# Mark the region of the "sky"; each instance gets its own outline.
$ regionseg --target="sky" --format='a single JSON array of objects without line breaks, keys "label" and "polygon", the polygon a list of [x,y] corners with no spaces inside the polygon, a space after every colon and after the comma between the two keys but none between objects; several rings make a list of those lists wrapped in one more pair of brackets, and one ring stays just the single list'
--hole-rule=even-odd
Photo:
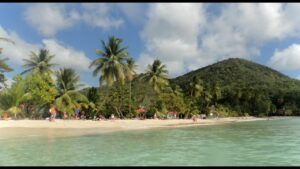
[{"label": "sky", "polygon": [[12,77],[24,70],[23,60],[30,57],[31,52],[37,52],[43,48],[48,49],[54,57],[53,62],[58,64],[56,70],[62,67],[73,68],[80,75],[81,83],[87,86],[99,86],[99,77],[94,77],[89,66],[92,61],[100,56],[96,55],[95,50],[101,48],[101,40],[107,41],[108,37],[113,35],[124,40],[122,45],[128,47],[129,55],[134,58],[138,67],[137,73],[144,72],[146,67],[156,59],[160,59],[167,66],[170,78],[172,78],[228,58],[244,58],[268,66],[296,79],[300,79],[300,4],[292,3],[207,3],[0,3],[0,37],[8,38],[15,41],[15,45],[8,43],[0,42],[0,46],[3,50],[0,58],[9,58],[8,64],[14,68],[13,72],[6,73],[8,83],[12,83]]}]

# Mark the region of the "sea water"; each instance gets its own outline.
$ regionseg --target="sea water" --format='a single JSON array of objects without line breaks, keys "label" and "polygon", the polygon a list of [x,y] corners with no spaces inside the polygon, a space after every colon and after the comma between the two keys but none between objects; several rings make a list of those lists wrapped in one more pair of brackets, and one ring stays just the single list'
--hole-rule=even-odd
[{"label": "sea water", "polygon": [[188,166],[279,166],[286,165],[291,166],[300,165],[300,118],[291,118],[287,119],[254,121],[250,122],[240,122],[217,125],[179,128],[171,128],[115,132],[111,133],[104,133],[70,136],[71,130],[59,129],[0,129],[0,166],[7,166],[83,166]]}]

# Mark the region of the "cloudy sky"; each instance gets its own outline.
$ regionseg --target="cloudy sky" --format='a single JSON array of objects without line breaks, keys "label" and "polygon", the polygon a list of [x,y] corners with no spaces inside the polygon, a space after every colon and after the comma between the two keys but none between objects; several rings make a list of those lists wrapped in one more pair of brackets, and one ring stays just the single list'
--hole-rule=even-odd
[{"label": "cloudy sky", "polygon": [[0,37],[10,38],[16,42],[15,46],[8,43],[0,42],[0,47],[4,48],[1,58],[5,57],[9,58],[9,64],[16,70],[6,74],[9,80],[16,74],[22,72],[23,59],[29,57],[31,51],[37,51],[42,48],[49,49],[51,54],[55,55],[53,61],[63,67],[74,68],[80,75],[82,83],[91,86],[99,86],[98,78],[92,76],[92,70],[88,68],[91,61],[98,57],[95,53],[95,49],[101,49],[100,39],[107,40],[108,36],[114,35],[124,40],[123,45],[128,47],[129,54],[137,61],[139,72],[143,72],[146,66],[155,59],[160,59],[167,65],[171,78],[228,58],[245,58],[275,69],[293,78],[300,79],[300,4],[261,3],[257,4],[237,3],[232,4],[204,3],[187,4],[181,3],[155,3],[151,4],[119,3],[112,4],[102,3],[70,3],[32,4],[28,3],[10,4],[0,3]]}]

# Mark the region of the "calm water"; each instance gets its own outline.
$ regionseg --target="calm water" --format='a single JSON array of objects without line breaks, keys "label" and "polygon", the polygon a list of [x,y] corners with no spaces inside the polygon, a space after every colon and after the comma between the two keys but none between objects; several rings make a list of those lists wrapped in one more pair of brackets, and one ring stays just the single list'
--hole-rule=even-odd
[{"label": "calm water", "polygon": [[56,130],[50,132],[45,129],[41,133],[48,133],[39,135],[36,131],[25,131],[18,136],[2,134],[0,129],[0,165],[144,165],[230,165],[240,165],[244,166],[253,165],[300,165],[300,118],[294,118],[292,119],[276,120],[249,122],[235,123],[212,126],[202,126],[185,128],[169,129],[158,129],[142,131],[119,132],[106,134],[101,134],[85,136],[59,137],[50,135]]}]

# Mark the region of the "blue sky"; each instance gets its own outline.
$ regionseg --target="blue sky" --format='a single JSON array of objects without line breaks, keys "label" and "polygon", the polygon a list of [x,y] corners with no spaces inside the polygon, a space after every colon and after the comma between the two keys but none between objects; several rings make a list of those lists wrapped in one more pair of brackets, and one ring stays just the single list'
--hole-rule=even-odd
[{"label": "blue sky", "polygon": [[211,4],[155,3],[151,4],[141,3],[122,3],[110,4],[100,3],[96,4],[72,3],[65,4],[61,3],[42,4],[18,3],[0,3],[0,37],[10,38],[15,41],[16,45],[0,42],[0,46],[5,49],[0,57],[9,57],[9,64],[16,70],[7,74],[9,81],[16,74],[22,71],[23,59],[29,57],[31,51],[37,51],[41,48],[47,48],[55,57],[53,61],[57,63],[62,67],[72,67],[79,73],[82,83],[92,86],[99,86],[98,77],[92,77],[92,69],[88,69],[89,63],[96,58],[95,49],[101,49],[100,39],[106,40],[110,34],[123,39],[123,45],[128,47],[129,54],[135,59],[138,65],[138,72],[143,72],[146,66],[157,58],[161,60],[167,65],[171,78],[185,73],[231,57],[245,58],[268,66],[296,79],[300,79],[300,21],[299,17],[300,5],[296,4],[263,3],[255,4],[242,3],[226,4]]}]

